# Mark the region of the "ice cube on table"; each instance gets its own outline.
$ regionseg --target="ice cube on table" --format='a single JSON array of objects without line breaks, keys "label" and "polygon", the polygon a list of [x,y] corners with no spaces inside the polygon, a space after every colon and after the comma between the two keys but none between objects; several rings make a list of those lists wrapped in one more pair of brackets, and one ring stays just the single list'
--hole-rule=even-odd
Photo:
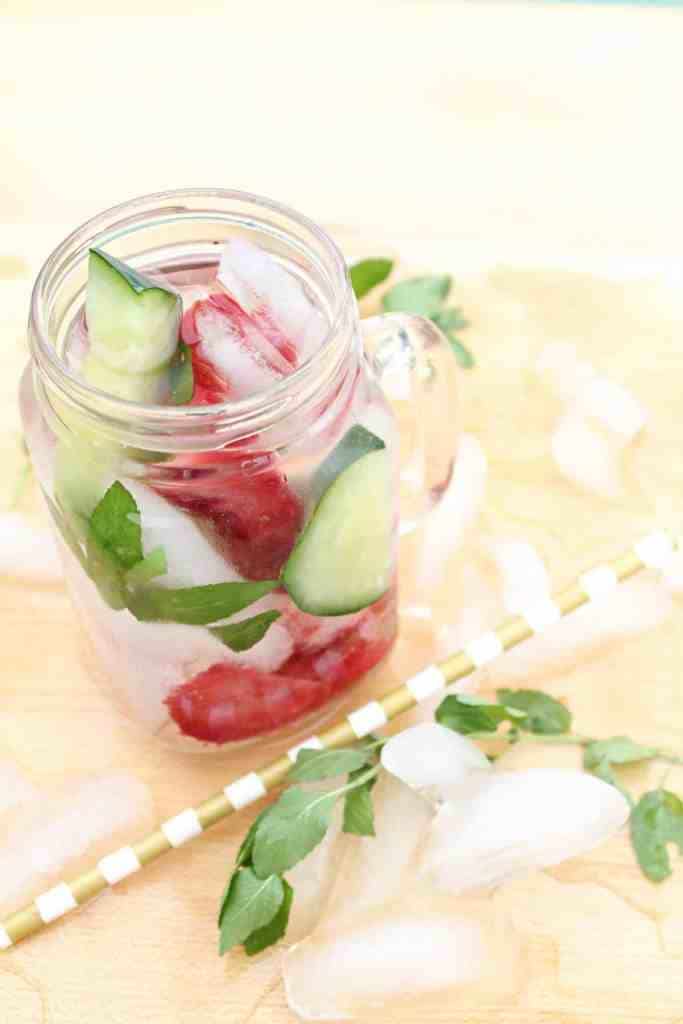
[{"label": "ice cube on table", "polygon": [[129,775],[111,775],[92,779],[66,787],[58,793],[40,796],[5,816],[0,851],[0,915],[11,912],[51,887],[64,878],[73,876],[118,845],[129,842],[132,834],[145,832],[154,822],[154,809],[149,791],[143,783]]},{"label": "ice cube on table", "polygon": [[337,875],[328,907],[329,914],[339,920],[362,909],[389,901],[402,891],[415,865],[419,849],[433,817],[433,809],[427,801],[395,777],[388,774],[381,776],[373,792],[373,803],[375,811],[375,838],[343,834],[335,852]]},{"label": "ice cube on table", "polygon": [[441,991],[476,979],[482,972],[486,949],[484,933],[476,921],[470,918],[436,913],[403,913],[394,908],[364,915],[343,925],[337,923],[294,946],[285,956],[283,965],[285,989],[289,1006],[302,1020],[333,1020],[354,1019],[358,1014],[397,999]]},{"label": "ice cube on table", "polygon": [[53,534],[50,530],[34,526],[18,513],[6,512],[0,514],[0,576],[28,580],[37,584],[60,583],[63,575]]},{"label": "ice cube on table", "polygon": [[515,540],[494,539],[489,541],[487,546],[500,572],[504,607],[509,614],[520,614],[524,608],[550,597],[551,589],[550,578],[544,563],[535,547],[528,542]]},{"label": "ice cube on table", "polygon": [[579,410],[573,409],[562,416],[551,437],[551,446],[553,457],[562,474],[571,482],[598,495],[609,498],[619,497],[623,489],[621,477],[620,462],[623,444],[620,440],[614,440],[594,427]]},{"label": "ice cube on table", "polygon": [[629,805],[616,788],[586,773],[547,769],[530,769],[522,772],[491,773],[484,784],[461,793],[440,808],[427,837],[419,865],[419,874],[445,891],[455,893],[498,885],[507,880],[563,861],[589,851],[615,834],[628,821]]},{"label": "ice cube on table", "polygon": [[38,795],[38,790],[19,770],[15,764],[9,761],[0,761],[0,815],[18,806],[25,806]]},{"label": "ice cube on table", "polygon": [[243,310],[258,320],[264,315],[274,323],[294,346],[300,363],[306,360],[321,343],[327,331],[327,322],[322,314],[308,297],[299,281],[265,250],[241,238],[227,241],[222,254],[217,279]]},{"label": "ice cube on table", "polygon": [[389,739],[382,750],[381,759],[383,767],[402,782],[428,796],[436,795],[437,800],[448,789],[469,782],[473,774],[486,775],[491,769],[490,763],[481,749],[468,739],[436,723],[425,722],[405,729]]}]

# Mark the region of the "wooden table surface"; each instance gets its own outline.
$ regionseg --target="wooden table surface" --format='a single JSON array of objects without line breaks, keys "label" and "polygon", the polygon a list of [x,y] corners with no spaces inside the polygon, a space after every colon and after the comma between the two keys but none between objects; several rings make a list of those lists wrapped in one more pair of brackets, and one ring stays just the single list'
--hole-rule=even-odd
[{"label": "wooden table surface", "polygon": [[[0,158],[0,455],[11,466],[19,427],[14,394],[26,353],[23,329],[30,279],[49,249],[71,226],[97,210],[136,193],[195,182],[246,188],[280,197],[327,224],[349,255],[396,253],[405,268],[451,271],[471,325],[467,337],[479,366],[462,379],[464,427],[484,445],[490,467],[481,536],[522,538],[536,544],[557,584],[627,544],[683,493],[683,307],[680,260],[682,159],[676,108],[682,94],[681,12],[504,4],[402,3],[333,6],[199,3],[191,20],[174,14],[173,5],[118,3],[116,15],[90,16],[74,1],[57,20],[45,3],[5,0],[0,27]],[[253,961],[215,956],[215,905],[237,842],[250,816],[246,812],[0,960],[0,1023],[34,1024],[282,1024],[293,1019],[285,1004],[277,950]],[[393,1014],[397,1020],[481,1024],[671,1024],[683,1022],[683,865],[659,888],[641,878],[624,837],[533,882],[510,887],[505,897],[525,947],[517,988],[501,1005],[490,999],[464,1008],[455,996]],[[44,789],[93,775],[127,772],[149,786],[159,819],[197,800],[255,761],[255,753],[224,760],[181,758],[141,739],[111,708],[82,665],[78,627],[61,586],[34,587],[8,578],[0,581],[0,753]],[[532,682],[568,700],[583,733],[629,733],[644,741],[683,747],[683,601],[676,594],[658,626],[596,649],[561,671],[541,671]],[[623,494],[610,500],[583,492],[562,478],[550,455],[550,434],[561,407],[532,369],[539,350],[556,340],[570,341],[592,363],[629,388],[649,411],[648,428],[623,458]],[[432,655],[436,640],[426,626],[404,615],[397,651],[362,691],[379,690]],[[472,541],[454,555],[453,580],[473,553]],[[468,593],[453,587],[452,615],[468,602]],[[667,784],[683,793],[683,772],[672,771]],[[41,516],[30,495],[21,508],[29,518]]]}]

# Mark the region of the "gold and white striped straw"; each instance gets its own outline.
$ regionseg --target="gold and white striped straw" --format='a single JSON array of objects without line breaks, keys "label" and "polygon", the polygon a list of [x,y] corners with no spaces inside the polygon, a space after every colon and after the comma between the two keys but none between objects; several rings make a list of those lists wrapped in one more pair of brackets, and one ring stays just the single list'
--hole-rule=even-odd
[{"label": "gold and white striped straw", "polygon": [[106,856],[90,870],[69,882],[62,882],[0,923],[0,948],[5,950],[42,929],[172,850],[185,844],[233,813],[257,801],[283,782],[302,748],[336,748],[353,742],[382,727],[402,713],[456,683],[531,636],[558,622],[561,617],[590,602],[603,600],[623,581],[644,568],[662,569],[676,550],[676,543],[666,531],[658,531],[645,537],[614,561],[599,565],[581,574],[573,584],[554,596],[531,605],[520,615],[506,619],[498,628],[480,635],[458,652],[438,664],[428,666],[396,689],[351,712],[327,730],[302,742],[274,761],[237,779],[196,807],[184,810],[137,843],[118,850]]}]

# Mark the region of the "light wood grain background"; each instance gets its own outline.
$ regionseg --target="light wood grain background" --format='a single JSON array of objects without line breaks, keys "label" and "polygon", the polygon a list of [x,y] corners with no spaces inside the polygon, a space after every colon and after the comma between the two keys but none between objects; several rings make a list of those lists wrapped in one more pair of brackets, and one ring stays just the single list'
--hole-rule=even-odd
[{"label": "light wood grain background", "polygon": [[[601,556],[615,553],[682,492],[683,303],[680,299],[683,165],[678,112],[683,86],[681,11],[485,3],[195,4],[190,19],[180,5],[120,3],[101,16],[77,2],[60,4],[60,17],[46,3],[4,0],[0,25],[0,451],[9,461],[18,428],[15,391],[25,352],[23,331],[31,274],[69,227],[100,209],[137,193],[193,183],[248,188],[289,202],[328,225],[349,255],[399,253],[405,267],[450,270],[472,326],[468,336],[480,366],[463,381],[463,422],[484,444],[490,465],[485,531],[535,542],[560,584]],[[215,956],[215,904],[237,841],[249,817],[244,814],[0,961],[1,1024],[223,1024],[282,1024],[293,1019],[285,1006],[276,951],[255,962]],[[513,886],[504,896],[525,943],[518,990],[502,1004],[459,1005],[457,997],[395,1012],[395,1019],[476,1024],[672,1024],[683,1021],[683,865],[665,886],[653,888],[640,877],[623,838],[533,884]],[[212,791],[252,759],[180,759],[141,739],[110,707],[83,667],[78,629],[63,591],[0,582],[0,752],[46,788],[70,778],[125,769],[150,785],[158,815],[165,816]],[[633,391],[651,412],[649,427],[624,462],[624,495],[610,501],[583,494],[560,477],[549,455],[549,433],[560,409],[528,368],[543,344],[565,339]],[[563,674],[543,675],[541,684],[570,701],[583,732],[629,732],[646,741],[683,747],[683,607],[674,599],[671,616],[655,630],[604,648]],[[418,666],[434,650],[430,631],[406,620],[395,655],[363,688],[370,693]],[[672,773],[669,785],[683,790],[683,776]]]}]

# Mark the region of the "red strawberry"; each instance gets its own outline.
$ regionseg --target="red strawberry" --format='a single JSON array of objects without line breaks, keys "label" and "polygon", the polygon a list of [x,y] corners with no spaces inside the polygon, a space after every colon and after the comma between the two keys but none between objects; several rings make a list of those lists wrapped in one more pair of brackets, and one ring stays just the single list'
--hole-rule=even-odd
[{"label": "red strawberry", "polygon": [[288,485],[285,477],[276,467],[275,457],[267,453],[251,452],[235,447],[218,451],[181,456],[165,466],[163,479],[154,482],[155,488],[176,505],[210,521],[226,555],[241,575],[248,579],[257,580],[277,578],[295,542],[303,523],[303,505],[296,494]]},{"label": "red strawberry", "polygon": [[267,733],[300,717],[326,701],[333,691],[329,684],[303,678],[286,677],[232,664],[218,663],[183,684],[170,694],[166,702],[171,715],[183,734],[211,743],[225,743]]},{"label": "red strawberry", "polygon": [[266,673],[229,663],[217,663],[174,690],[166,700],[171,716],[183,734],[207,742],[221,744],[268,733],[312,712],[349,686],[381,660],[389,651],[395,638],[394,594],[390,592],[381,605],[367,611],[361,625],[321,651],[293,655],[278,673]]},{"label": "red strawberry", "polygon": [[230,389],[228,384],[216,371],[209,362],[201,359],[197,347],[191,347],[191,353],[194,381],[194,388],[192,400],[189,404],[194,406],[223,403],[230,398]]}]

